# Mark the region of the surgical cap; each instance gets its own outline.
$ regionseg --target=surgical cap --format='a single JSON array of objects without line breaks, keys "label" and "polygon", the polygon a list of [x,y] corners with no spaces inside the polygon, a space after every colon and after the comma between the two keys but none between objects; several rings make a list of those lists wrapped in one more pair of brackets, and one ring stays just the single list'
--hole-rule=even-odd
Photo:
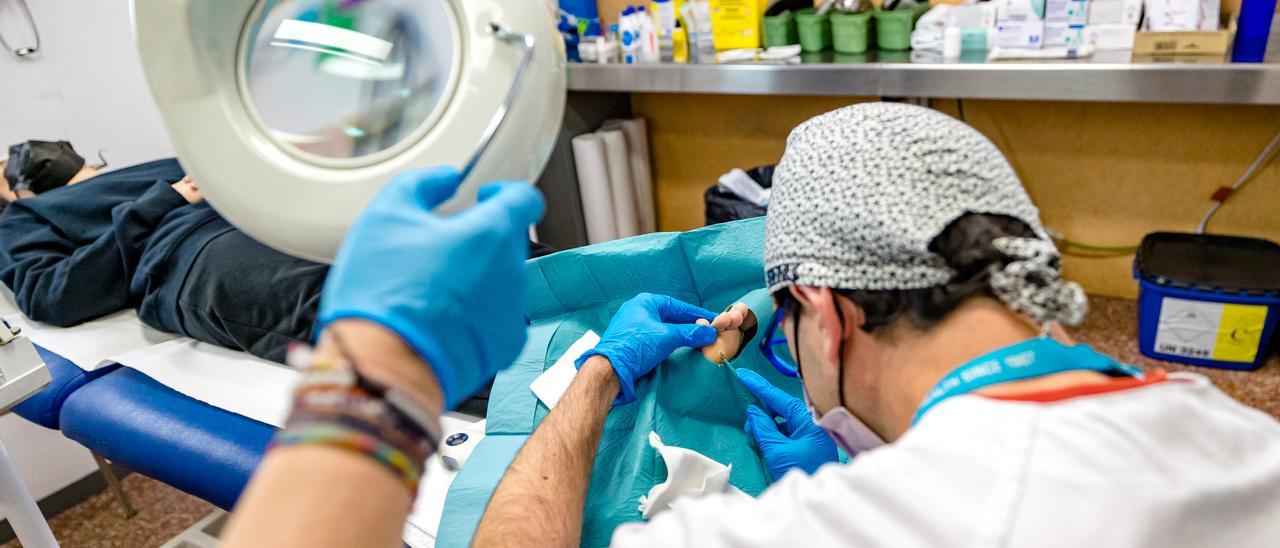
[{"label": "surgical cap", "polygon": [[916,106],[890,103],[868,103],[847,107],[815,117],[797,127],[788,138],[786,151],[776,171],[767,224],[765,262],[767,283],[771,293],[795,285],[874,291],[923,289],[947,284],[957,274],[929,246],[953,221],[968,213],[1005,215],[1022,221],[1033,230],[1037,238],[998,238],[992,245],[1012,259],[1007,266],[992,273],[992,292],[1011,308],[1042,322],[1078,323],[1085,311],[1085,297],[1077,285],[1061,281],[1060,257],[1039,220],[1038,212],[1006,159],[992,143],[974,129],[942,113]]},{"label": "surgical cap", "polygon": [[67,141],[49,142],[33,140],[10,146],[8,162],[4,174],[12,191],[27,190],[39,194],[66,185],[81,169],[85,163],[85,159],[77,154]]}]

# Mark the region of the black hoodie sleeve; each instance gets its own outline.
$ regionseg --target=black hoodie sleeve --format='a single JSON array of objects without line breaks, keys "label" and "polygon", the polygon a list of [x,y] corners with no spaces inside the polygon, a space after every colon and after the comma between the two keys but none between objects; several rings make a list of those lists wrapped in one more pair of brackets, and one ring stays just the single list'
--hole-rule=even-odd
[{"label": "black hoodie sleeve", "polygon": [[186,200],[165,181],[157,181],[136,200],[118,205],[111,210],[112,227],[87,245],[77,245],[51,222],[18,201],[9,206],[0,225],[0,241],[4,243],[0,258],[0,277],[15,294],[18,306],[30,319],[58,326],[71,326],[130,307],[128,286],[150,234],[170,211],[187,204]]}]

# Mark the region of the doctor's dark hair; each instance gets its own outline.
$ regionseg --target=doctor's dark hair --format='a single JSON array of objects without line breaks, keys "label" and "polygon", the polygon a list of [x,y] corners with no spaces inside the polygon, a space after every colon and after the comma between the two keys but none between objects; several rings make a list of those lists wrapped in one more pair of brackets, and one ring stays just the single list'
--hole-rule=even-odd
[{"label": "doctor's dark hair", "polygon": [[[1002,215],[967,213],[954,221],[930,242],[929,250],[943,258],[956,275],[944,285],[920,289],[898,290],[854,290],[833,288],[835,292],[846,297],[863,309],[866,319],[863,330],[874,335],[905,321],[907,325],[919,331],[926,331],[937,325],[968,299],[983,296],[996,299],[990,284],[992,274],[1013,260],[993,246],[993,240],[1003,237],[1036,237],[1034,231],[1025,223],[1012,217]],[[796,302],[788,289],[784,288],[773,295],[777,305],[795,306]]]}]

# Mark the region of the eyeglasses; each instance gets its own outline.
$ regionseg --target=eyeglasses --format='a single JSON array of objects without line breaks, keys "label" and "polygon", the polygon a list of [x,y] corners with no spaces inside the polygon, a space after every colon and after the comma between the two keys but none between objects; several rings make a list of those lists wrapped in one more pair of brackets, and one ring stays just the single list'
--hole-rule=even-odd
[{"label": "eyeglasses", "polygon": [[[783,305],[777,307],[773,317],[759,344],[762,353],[782,375],[794,378],[799,377],[799,371],[790,358],[790,352],[787,346],[787,339],[782,328],[783,319],[787,310],[787,306]],[[785,356],[775,350],[780,344],[782,347],[781,352],[786,352]]]}]

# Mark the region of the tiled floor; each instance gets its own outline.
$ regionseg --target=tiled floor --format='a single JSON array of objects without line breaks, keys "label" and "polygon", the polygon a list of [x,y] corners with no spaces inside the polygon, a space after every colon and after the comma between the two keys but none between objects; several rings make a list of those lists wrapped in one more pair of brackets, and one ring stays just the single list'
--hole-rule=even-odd
[{"label": "tiled floor", "polygon": [[[120,506],[109,491],[101,493],[53,518],[50,524],[56,538],[63,548],[91,547],[96,548],[144,548],[160,546],[214,510],[212,505],[138,474],[131,474],[121,482],[138,512],[133,518],[126,520]],[[17,548],[21,545],[15,540],[0,546],[0,548]]]},{"label": "tiled floor", "polygon": [[[126,522],[110,493],[102,493],[56,517],[51,522],[56,537],[65,548],[96,547],[146,548],[160,546],[212,511],[213,506],[150,479],[133,474],[123,482],[140,514]],[[1192,370],[1208,376],[1227,393],[1280,419],[1280,357],[1273,356],[1265,367],[1255,372],[1235,372],[1182,366],[1149,360],[1139,354],[1136,344],[1136,313],[1134,301],[1094,298],[1089,318],[1085,325],[1071,331],[1076,338],[1125,362],[1147,367],[1163,367],[1170,370]],[[17,548],[17,541],[4,544],[0,548]]]}]

